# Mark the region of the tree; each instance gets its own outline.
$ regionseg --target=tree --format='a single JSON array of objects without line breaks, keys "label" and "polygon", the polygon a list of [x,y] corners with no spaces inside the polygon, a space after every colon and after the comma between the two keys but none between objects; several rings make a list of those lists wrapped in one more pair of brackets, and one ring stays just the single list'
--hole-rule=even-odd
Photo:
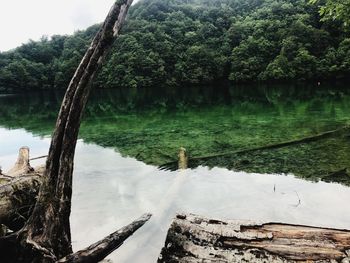
[{"label": "tree", "polygon": [[280,54],[268,65],[264,73],[261,74],[260,77],[263,80],[284,80],[293,79],[295,76],[295,72],[293,68],[291,67],[290,62],[284,54]]},{"label": "tree", "polygon": [[[315,75],[306,77],[287,73],[286,77],[278,80],[288,81],[305,80],[316,77],[331,78],[338,78],[346,76],[337,63],[330,65],[331,61],[336,62],[329,57],[328,50],[335,50],[335,56],[339,57],[339,44],[347,38],[347,33],[338,21],[329,20],[320,22],[317,6],[309,4],[303,0],[272,0],[266,1],[254,0],[142,0],[131,7],[129,18],[123,30],[123,37],[117,40],[112,48],[112,55],[107,59],[105,67],[97,73],[95,87],[102,88],[169,86],[176,88],[183,85],[196,83],[210,84],[216,81],[226,81],[245,82],[274,80],[272,72],[277,70],[275,60],[284,49],[283,56],[292,62],[302,47],[317,59]],[[31,41],[18,48],[0,55],[0,88],[22,89],[26,87],[11,80],[11,76],[17,76],[16,67],[6,68],[12,63],[23,66],[28,74],[34,65],[39,71],[34,74],[45,78],[36,78],[27,89],[51,88],[62,89],[67,86],[87,47],[97,31],[98,25],[94,25],[71,36],[55,36],[51,38],[43,38],[39,41]],[[338,3],[343,11],[345,7],[350,0],[324,0],[324,3]],[[289,62],[287,72],[295,72],[294,64]],[[265,75],[268,64],[270,73]],[[195,56],[201,61],[195,62]],[[26,59],[28,63],[23,63],[22,59]],[[320,62],[327,62],[326,66]]]},{"label": "tree", "polygon": [[322,17],[322,21],[329,20],[339,20],[343,22],[344,26],[348,28],[350,25],[350,0],[327,0],[323,1],[317,0],[310,0],[310,3],[315,4],[319,4],[319,12]]},{"label": "tree", "polygon": [[103,25],[94,39],[90,47],[86,52],[70,83],[63,100],[51,142],[43,178],[35,206],[31,215],[22,229],[9,235],[0,238],[0,253],[4,262],[40,262],[44,263],[63,262],[98,262],[120,245],[131,234],[148,220],[151,215],[147,215],[125,228],[112,234],[105,239],[92,245],[84,251],[72,253],[70,228],[69,219],[71,207],[73,163],[75,149],[82,116],[91,87],[91,82],[98,68],[111,45],[114,37],[118,35],[132,0],[117,0],[110,11]]}]

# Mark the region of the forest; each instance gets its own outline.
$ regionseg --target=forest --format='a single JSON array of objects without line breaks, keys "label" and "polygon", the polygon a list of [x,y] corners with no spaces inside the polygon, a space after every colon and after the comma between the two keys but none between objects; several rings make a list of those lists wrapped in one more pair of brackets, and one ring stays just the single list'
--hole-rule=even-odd
[{"label": "forest", "polygon": [[[99,72],[93,86],[99,88],[167,86],[174,88],[185,85],[209,85],[231,81],[240,83],[261,82],[283,82],[312,81],[316,83],[326,80],[345,79],[350,71],[350,34],[346,27],[347,21],[326,18],[328,8],[333,8],[316,1],[292,0],[144,0],[132,6],[123,34],[115,43],[104,67]],[[0,53],[0,90],[64,89],[68,84],[87,47],[100,25],[94,25],[85,30],[76,32],[73,36],[60,36],[44,37],[39,41],[31,41],[10,51]]]},{"label": "forest", "polygon": [[[350,195],[350,90],[348,85],[350,64],[350,0],[134,0],[115,0],[103,22],[69,35],[43,36],[39,42],[33,40],[9,51],[0,53],[0,146],[0,262],[5,263],[37,263],[146,262],[171,263],[198,262],[350,262],[350,214],[346,208]],[[29,8],[22,8],[32,19],[37,11],[49,15],[52,8],[35,8],[32,0]],[[76,14],[79,19],[89,1],[82,0]],[[66,13],[74,1],[68,1],[62,10]],[[93,1],[94,11],[102,5],[102,1]],[[14,152],[19,149],[16,162]],[[65,19],[52,19],[60,23]]]}]

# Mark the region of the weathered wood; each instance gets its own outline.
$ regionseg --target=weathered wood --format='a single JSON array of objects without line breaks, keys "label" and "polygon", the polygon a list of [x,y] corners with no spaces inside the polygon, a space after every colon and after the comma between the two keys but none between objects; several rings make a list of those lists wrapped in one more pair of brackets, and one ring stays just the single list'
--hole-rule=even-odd
[{"label": "weathered wood", "polygon": [[18,158],[13,168],[10,169],[6,174],[6,175],[11,176],[16,176],[26,174],[34,170],[33,169],[30,165],[29,162],[29,148],[27,147],[22,147],[21,149],[20,147]]},{"label": "weathered wood", "polygon": [[35,204],[36,200],[39,190],[41,184],[42,174],[34,171],[30,174],[19,176],[9,180],[5,183],[0,185],[0,223],[6,226],[13,231],[16,231],[22,228],[24,224],[28,219]]},{"label": "weathered wood", "polygon": [[181,147],[179,151],[178,158],[179,158],[178,161],[178,169],[187,169],[188,167],[188,159],[187,155],[186,150],[185,148]]},{"label": "weathered wood", "polygon": [[93,244],[86,248],[68,256],[58,261],[60,263],[93,263],[98,262],[103,259],[112,252],[116,249],[123,244],[123,242],[142,226],[151,218],[151,214],[146,214],[141,217],[130,224],[120,229],[101,240]]},{"label": "weathered wood", "polygon": [[92,81],[97,70],[100,65],[118,33],[125,18],[127,10],[131,4],[132,0],[117,0],[110,11],[103,25],[87,51],[70,83],[65,95],[59,114],[53,135],[47,160],[45,177],[39,194],[38,201],[30,218],[29,219],[25,228],[25,241],[31,248],[38,249],[45,254],[49,261],[54,261],[67,255],[72,253],[70,226],[69,219],[71,208],[72,184],[73,165],[75,149],[83,111],[87,102],[90,91]]},{"label": "weathered wood", "polygon": [[0,239],[0,251],[6,254],[6,260],[16,262],[54,262],[63,257],[72,253],[70,226],[69,219],[71,207],[73,163],[76,144],[82,116],[91,88],[91,83],[97,70],[119,32],[124,21],[132,0],[116,0],[102,26],[82,60],[71,81],[65,94],[52,137],[44,175],[38,198],[33,211],[25,226],[20,231],[5,239]]},{"label": "weathered wood", "polygon": [[41,167],[35,169],[31,167],[29,160],[29,148],[27,147],[20,148],[18,157],[14,167],[9,170],[5,175],[0,175],[0,225],[2,224],[13,231],[16,231],[22,228],[29,217],[35,204],[41,183],[43,171]]},{"label": "weathered wood", "polygon": [[257,223],[245,221],[238,221],[230,220],[224,221],[205,218],[189,214],[191,215],[178,215],[169,229],[165,244],[158,261],[160,263],[184,262],[188,263],[193,262],[276,262],[340,262],[344,263],[350,261],[350,231],[305,226],[276,223]]}]

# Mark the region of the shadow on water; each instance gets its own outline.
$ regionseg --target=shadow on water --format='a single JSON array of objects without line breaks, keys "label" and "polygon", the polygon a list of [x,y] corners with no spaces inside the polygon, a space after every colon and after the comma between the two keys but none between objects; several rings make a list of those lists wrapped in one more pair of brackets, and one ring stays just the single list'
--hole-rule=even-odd
[{"label": "shadow on water", "polygon": [[[350,123],[350,95],[346,87],[310,86],[229,86],[222,83],[215,86],[183,87],[179,89],[166,89],[162,88],[142,89],[98,90],[92,93],[79,136],[87,143],[95,143],[102,146],[115,148],[124,156],[131,156],[146,163],[159,166],[176,160],[179,147],[185,147],[192,157],[219,154],[225,152],[233,152],[302,138],[343,127]],[[346,131],[340,136],[333,136],[317,141],[293,145],[276,149],[268,149],[242,154],[211,158],[191,163],[192,168],[201,165],[212,167],[224,167],[235,170],[259,173],[292,173],[299,177],[315,181],[320,180],[350,185],[350,177],[348,173],[350,158],[350,134]],[[51,134],[63,94],[55,92],[37,92],[28,94],[18,94],[10,96],[0,96],[0,125],[7,128],[23,128],[37,135],[46,136]]]}]

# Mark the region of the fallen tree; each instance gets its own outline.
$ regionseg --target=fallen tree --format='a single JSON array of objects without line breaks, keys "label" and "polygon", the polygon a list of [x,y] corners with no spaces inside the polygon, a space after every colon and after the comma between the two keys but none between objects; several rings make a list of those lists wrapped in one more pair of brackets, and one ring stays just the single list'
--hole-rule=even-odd
[{"label": "fallen tree", "polygon": [[[99,67],[103,61],[114,40],[118,35],[132,1],[133,0],[117,0],[108,14],[106,19],[83,58],[72,79],[65,94],[57,120],[55,129],[53,133],[42,182],[37,200],[32,213],[22,229],[16,232],[0,238],[0,248],[1,262],[29,262],[52,263],[73,254],[71,243],[71,238],[69,218],[71,209],[73,162],[76,144],[82,116],[91,88],[91,83]],[[111,245],[101,247],[100,255],[106,255],[112,251],[111,247],[118,248],[122,239],[117,242],[112,238],[105,241]],[[96,262],[99,258],[93,256],[88,258],[80,257],[80,262]],[[138,228],[131,228],[126,237],[132,234]],[[141,225],[150,217],[145,217]]]},{"label": "fallen tree", "polygon": [[246,221],[224,221],[213,219],[209,219],[193,215],[178,215],[174,220],[168,232],[164,247],[157,263],[161,263],[222,262],[272,262],[276,263],[297,262],[317,262],[321,263],[332,262],[349,262],[350,258],[350,231],[277,223],[257,223]]},{"label": "fallen tree", "polygon": [[[207,160],[223,157],[227,157],[249,153],[265,150],[276,149],[301,144],[313,142],[329,138],[336,136],[341,136],[345,132],[347,137],[350,134],[346,133],[350,131],[350,126],[346,126],[337,129],[324,132],[311,136],[301,138],[294,140],[286,141],[273,144],[264,145],[262,146],[245,149],[240,150],[221,153],[213,154],[202,156],[198,156],[188,157],[187,161],[190,167],[196,166],[194,164],[198,165]],[[177,161],[173,161],[160,165],[159,168],[163,170],[178,170],[178,159]]]}]

